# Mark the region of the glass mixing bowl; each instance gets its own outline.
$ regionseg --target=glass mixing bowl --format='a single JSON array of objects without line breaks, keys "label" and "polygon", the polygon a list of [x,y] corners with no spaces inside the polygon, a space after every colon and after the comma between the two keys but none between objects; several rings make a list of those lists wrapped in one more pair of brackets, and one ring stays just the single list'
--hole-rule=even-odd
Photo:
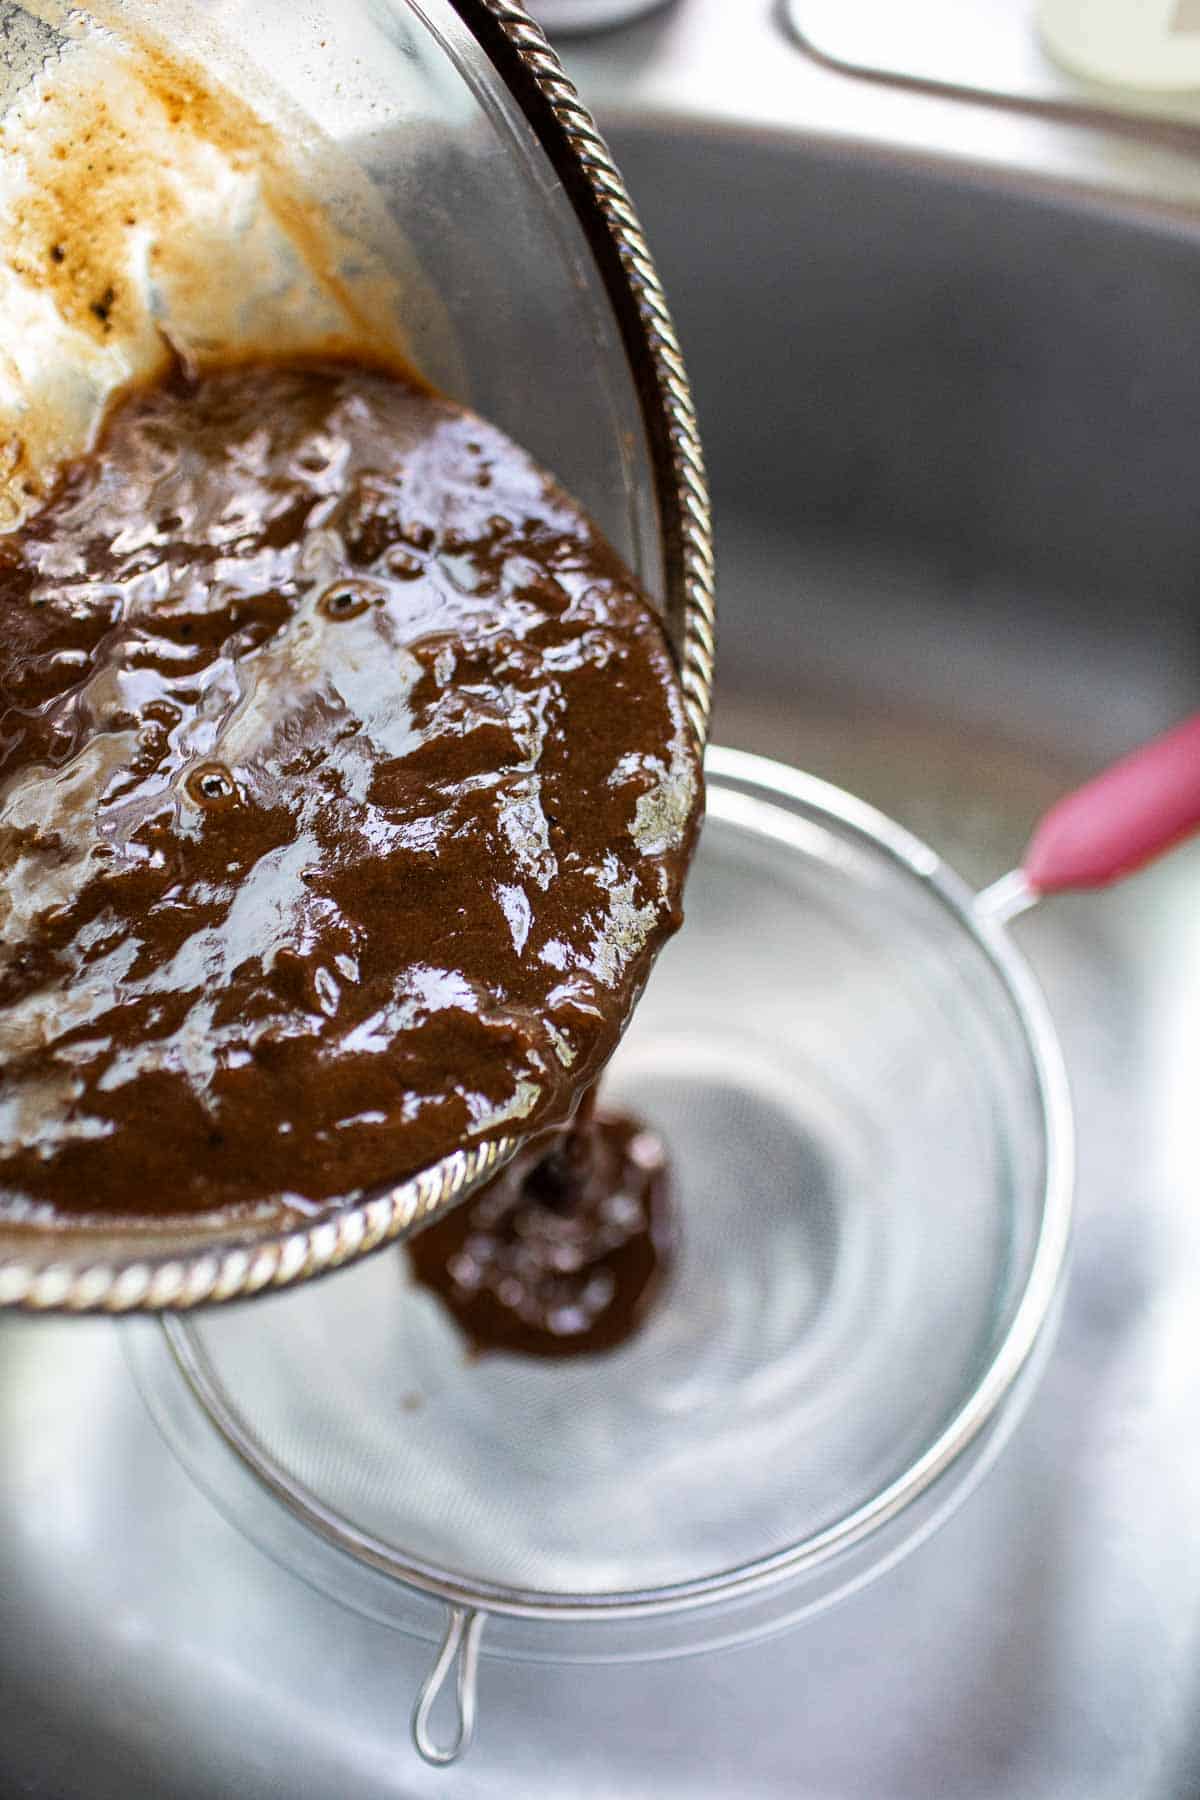
[{"label": "glass mixing bowl", "polygon": [[[1058,1049],[1037,988],[1007,931],[930,849],[869,807],[816,780],[739,752],[709,751],[707,820],[687,893],[687,927],[665,952],[606,1078],[606,1095],[642,1116],[671,1147],[679,1212],[679,1260],[645,1327],[617,1352],[554,1364],[498,1353],[475,1358],[436,1297],[412,1285],[403,1249],[298,1295],[130,1327],[126,1340],[143,1393],[173,1449],[220,1507],[274,1558],[343,1603],[406,1631],[445,1639],[414,1718],[418,1746],[430,1760],[450,1759],[470,1736],[478,1652],[501,1655],[551,1660],[653,1658],[737,1641],[780,1627],[871,1578],[934,1527],[989,1461],[1017,1416],[1048,1344],[1064,1267],[1071,1205],[1071,1117]],[[460,1718],[448,1742],[433,1732],[429,1708],[457,1656]]]},{"label": "glass mixing bowl", "polygon": [[[706,734],[712,669],[713,577],[708,501],[690,392],[663,294],[634,212],[602,142],[541,33],[519,6],[474,0],[313,0],[301,7],[255,0],[95,0],[94,18],[137,42],[147,34],[201,63],[209,76],[268,109],[348,193],[369,195],[382,255],[402,294],[403,327],[414,363],[438,388],[489,417],[542,461],[586,507],[661,608],[675,649],[697,742]],[[517,1146],[505,1140],[454,1155],[396,1187],[299,1222],[280,1206],[238,1226],[219,1218],[119,1230],[85,1223],[51,1230],[0,1222],[0,1305],[81,1312],[185,1307],[290,1285],[349,1262],[440,1213],[484,1180]],[[51,0],[31,9],[0,0],[0,105],[9,108],[48,55],[69,57],[88,11]]]}]

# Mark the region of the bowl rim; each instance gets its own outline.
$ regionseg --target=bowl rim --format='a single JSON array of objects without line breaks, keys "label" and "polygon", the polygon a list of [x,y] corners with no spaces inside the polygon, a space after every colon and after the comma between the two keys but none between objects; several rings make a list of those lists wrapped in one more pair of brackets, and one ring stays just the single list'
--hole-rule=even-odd
[{"label": "bowl rim", "polygon": [[[523,6],[503,0],[449,0],[512,93],[553,165],[589,244],[621,332],[646,427],[663,539],[665,587],[661,606],[678,664],[688,720],[697,746],[704,747],[710,711],[714,656],[715,608],[712,519],[694,403],[666,298],[638,219],[607,146],[555,53]],[[51,1229],[40,1235],[28,1227],[0,1228],[0,1308],[74,1314],[176,1310],[244,1298],[311,1280],[403,1238],[437,1218],[489,1179],[520,1149],[521,1137],[505,1137],[458,1150],[395,1185],[348,1204],[332,1204],[305,1222],[281,1227],[278,1220],[174,1224]]]},{"label": "bowl rim", "polygon": [[885,1531],[954,1469],[963,1471],[962,1492],[970,1485],[974,1450],[990,1451],[989,1432],[1018,1388],[1026,1393],[1051,1334],[1068,1255],[1073,1207],[1073,1122],[1067,1078],[1053,1023],[1035,977],[1004,926],[976,905],[977,894],[922,841],[877,809],[820,779],[751,753],[710,746],[705,769],[716,788],[833,823],[889,858],[941,903],[983,953],[1010,1005],[1030,1060],[1042,1138],[1042,1212],[1026,1278],[1004,1336],[967,1397],[918,1458],[845,1516],[796,1543],[704,1576],[648,1588],[598,1594],[555,1594],[462,1578],[417,1558],[403,1559],[389,1546],[348,1524],[289,1479],[241,1419],[186,1319],[163,1318],[160,1347],[146,1368],[169,1366],[191,1392],[211,1429],[210,1455],[228,1456],[309,1533],[388,1580],[465,1613],[579,1627],[660,1618],[718,1604],[745,1601],[796,1579],[815,1575]]}]

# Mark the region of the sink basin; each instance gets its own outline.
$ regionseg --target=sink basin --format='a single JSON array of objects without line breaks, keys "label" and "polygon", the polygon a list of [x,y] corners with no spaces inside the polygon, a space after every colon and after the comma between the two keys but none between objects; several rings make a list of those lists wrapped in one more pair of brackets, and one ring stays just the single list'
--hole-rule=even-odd
[{"label": "sink basin", "polygon": [[863,764],[825,742],[834,715],[854,715],[854,738],[900,725],[949,733],[952,753],[975,757],[984,736],[1015,751],[1030,769],[1093,767],[1192,707],[1200,690],[1200,513],[1195,504],[1195,447],[1200,441],[1200,371],[1192,323],[1200,314],[1200,237],[926,168],[832,152],[774,135],[724,129],[676,134],[621,121],[610,134],[671,296],[699,406],[716,512],[721,579],[721,707],[715,728],[862,785]]},{"label": "sink basin", "polygon": [[[1200,437],[1200,237],[1170,222],[895,157],[872,157],[772,132],[721,127],[673,133],[622,115],[609,128],[672,299],[699,406],[717,521],[721,644],[713,736],[815,770],[899,816],[980,884],[1015,863],[1036,815],[1064,788],[1200,704],[1200,519],[1193,466]],[[891,1631],[946,1603],[941,1582],[954,1584],[952,1630],[928,1629],[905,1677],[865,1646],[833,1679],[806,1687],[804,1746],[796,1738],[795,1794],[1108,1800],[1191,1795],[1200,1789],[1200,1578],[1181,1561],[1200,1484],[1191,1420],[1200,1387],[1200,1222],[1194,1092],[1200,1065],[1200,842],[1120,890],[1052,902],[1015,928],[1046,989],[1064,1042],[1079,1124],[1076,1270],[1042,1399],[970,1523],[960,1520],[886,1616]],[[873,1632],[880,1616],[864,1604],[859,1621],[838,1620],[836,1640]],[[927,1710],[941,1705],[953,1715],[932,1743]],[[844,1745],[856,1697],[873,1715]]]},{"label": "sink basin", "polygon": [[[778,1794],[792,1800],[1166,1800],[1199,1787],[1200,1565],[1196,1557],[1200,1256],[1195,1085],[1200,1059],[1200,858],[1195,845],[1112,894],[1058,900],[1017,927],[1060,1024],[1080,1118],[1077,1261],[1057,1347],[1036,1404],[985,1486],[942,1533],[869,1591],[777,1641],[687,1663],[554,1670],[484,1663],[485,1726],[468,1762],[449,1779],[416,1763],[405,1714],[428,1651],[302,1587],[238,1536],[168,1456],[132,1385],[113,1324],[9,1319],[0,1324],[0,1792],[36,1796],[302,1796]],[[608,124],[671,295],[698,397],[714,489],[721,561],[722,659],[714,736],[832,777],[898,816],[979,882],[1012,864],[1039,809],[1074,778],[1195,706],[1200,684],[1200,518],[1193,465],[1200,442],[1200,236],[1163,217],[791,132],[642,118],[631,105]]]}]

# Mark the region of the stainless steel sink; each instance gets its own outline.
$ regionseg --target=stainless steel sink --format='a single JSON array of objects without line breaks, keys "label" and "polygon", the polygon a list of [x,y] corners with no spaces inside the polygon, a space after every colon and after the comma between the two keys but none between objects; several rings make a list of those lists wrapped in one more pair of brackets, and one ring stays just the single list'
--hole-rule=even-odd
[{"label": "stainless steel sink", "polygon": [[1200,686],[1200,511],[1195,504],[1195,457],[1200,438],[1200,369],[1193,321],[1200,316],[1200,238],[896,160],[887,163],[734,128],[676,134],[632,123],[617,128],[614,141],[672,297],[699,404],[720,535],[724,730],[746,730],[740,707],[782,702],[774,748],[829,762],[802,722],[809,709],[900,713],[1004,740],[1034,765],[1050,757],[1084,765],[1117,752],[1194,702]]},{"label": "stainless steel sink", "polygon": [[[7,1320],[0,1330],[0,1793],[41,1797],[499,1795],[785,1795],[794,1800],[1184,1800],[1200,1791],[1200,1450],[1200,1128],[1200,845],[1108,895],[1057,901],[1018,926],[1061,1027],[1080,1118],[1079,1223],[1075,1267],[1058,1346],[1035,1406],[981,1490],[943,1532],[873,1588],[787,1636],[740,1652],[645,1668],[545,1669],[484,1664],[482,1736],[450,1777],[420,1767],[407,1741],[407,1708],[429,1652],[304,1588],[242,1540],[170,1459],[133,1388],[113,1325]],[[1196,705],[1200,686],[1200,519],[1194,465],[1200,443],[1200,235],[1188,214],[958,161],[949,128],[936,162],[922,145],[872,143],[869,91],[857,143],[785,113],[776,70],[771,130],[682,104],[665,119],[661,89],[621,91],[622,67],[673,69],[688,43],[670,12],[583,59],[671,292],[700,403],[719,522],[723,651],[715,737],[797,762],[883,804],[980,881],[1011,865],[1038,810],[1070,780]]]}]

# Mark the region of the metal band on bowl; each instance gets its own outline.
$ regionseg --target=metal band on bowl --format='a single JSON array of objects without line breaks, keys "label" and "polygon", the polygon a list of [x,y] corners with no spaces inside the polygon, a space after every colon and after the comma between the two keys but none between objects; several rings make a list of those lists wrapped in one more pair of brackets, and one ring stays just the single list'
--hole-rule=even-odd
[{"label": "metal band on bowl", "polygon": [[[713,669],[715,612],[711,516],[694,405],[663,289],[623,182],[590,115],[542,33],[522,7],[497,0],[452,0],[520,104],[568,193],[602,274],[636,381],[654,463],[666,565],[665,619],[679,662],[689,721],[701,747],[707,734]],[[454,1153],[382,1194],[330,1211],[313,1223],[257,1237],[247,1226],[196,1251],[103,1260],[96,1253],[55,1258],[52,1237],[26,1252],[0,1252],[0,1307],[76,1313],[180,1310],[298,1284],[357,1259],[433,1220],[478,1187],[515,1153],[521,1140],[505,1138]]]}]

